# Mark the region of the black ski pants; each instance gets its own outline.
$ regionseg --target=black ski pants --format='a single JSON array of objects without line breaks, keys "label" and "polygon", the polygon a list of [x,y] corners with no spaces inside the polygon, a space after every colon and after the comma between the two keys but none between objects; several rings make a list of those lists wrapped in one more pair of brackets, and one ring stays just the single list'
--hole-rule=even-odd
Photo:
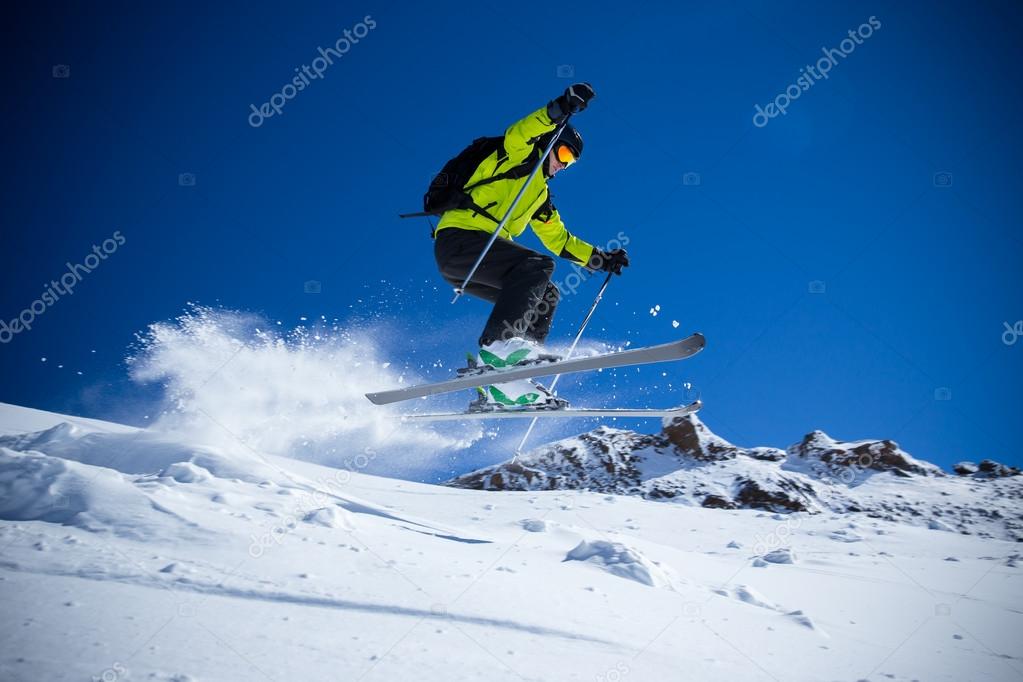
[{"label": "black ski pants", "polygon": [[[480,345],[517,336],[543,343],[549,332],[555,309],[560,298],[559,289],[550,281],[554,270],[554,259],[506,239],[498,237],[466,287],[465,293],[495,304],[479,341]],[[460,285],[491,237],[491,233],[449,227],[436,232],[435,256],[440,273],[447,282],[456,287]]]}]

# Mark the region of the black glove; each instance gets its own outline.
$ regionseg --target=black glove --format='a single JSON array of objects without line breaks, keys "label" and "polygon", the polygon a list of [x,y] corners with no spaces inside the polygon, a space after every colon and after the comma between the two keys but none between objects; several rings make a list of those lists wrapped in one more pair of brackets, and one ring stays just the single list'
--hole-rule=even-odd
[{"label": "black glove", "polygon": [[548,104],[548,113],[553,122],[559,123],[566,115],[577,113],[585,109],[590,101],[595,97],[595,92],[591,85],[583,82],[574,84],[568,87],[563,94]]},{"label": "black glove", "polygon": [[607,252],[595,247],[594,251],[587,265],[591,270],[598,270],[606,272],[612,272],[617,275],[621,275],[623,267],[628,267],[630,263],[627,253],[624,249],[617,249]]}]

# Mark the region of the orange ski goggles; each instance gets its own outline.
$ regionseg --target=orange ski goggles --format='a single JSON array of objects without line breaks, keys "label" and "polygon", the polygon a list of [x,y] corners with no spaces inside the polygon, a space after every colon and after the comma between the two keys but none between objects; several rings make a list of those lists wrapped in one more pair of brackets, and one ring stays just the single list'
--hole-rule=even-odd
[{"label": "orange ski goggles", "polygon": [[566,166],[570,165],[577,160],[577,156],[569,146],[563,143],[557,144],[554,152],[559,162]]}]

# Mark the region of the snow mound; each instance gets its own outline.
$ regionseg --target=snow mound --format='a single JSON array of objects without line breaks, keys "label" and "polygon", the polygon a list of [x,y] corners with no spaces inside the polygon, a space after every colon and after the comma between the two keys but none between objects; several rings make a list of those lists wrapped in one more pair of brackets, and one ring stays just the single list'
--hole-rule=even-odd
[{"label": "snow mound", "polygon": [[207,481],[212,477],[209,471],[204,468],[189,462],[176,462],[167,467],[162,473],[162,476],[171,478],[180,483],[194,483]]},{"label": "snow mound", "polygon": [[525,519],[519,522],[524,530],[535,533],[546,532],[548,528],[548,525],[546,521],[542,519]]},{"label": "snow mound", "polygon": [[0,435],[16,435],[47,430],[57,424],[65,422],[89,432],[97,431],[123,433],[131,433],[138,432],[137,428],[111,422],[59,414],[11,404],[0,403]]},{"label": "snow mound", "polygon": [[771,601],[749,585],[737,585],[729,589],[717,589],[712,591],[719,595],[732,598],[750,605],[780,614],[789,620],[801,626],[820,633],[826,635],[803,610],[789,610],[778,604]]},{"label": "snow mound", "polygon": [[308,512],[303,518],[304,522],[329,528],[339,528],[350,531],[355,529],[355,524],[353,515],[349,512],[336,506],[329,506],[316,509]]},{"label": "snow mound", "polygon": [[850,543],[860,542],[863,541],[863,537],[854,532],[843,529],[839,529],[831,532],[828,536],[831,539],[839,542]]},{"label": "snow mound", "polygon": [[600,540],[591,542],[583,540],[575,548],[568,552],[564,561],[581,561],[593,564],[614,575],[653,587],[668,587],[671,583],[664,571],[636,550],[623,544]]},{"label": "snow mound", "polygon": [[809,629],[823,633],[816,625],[812,619],[801,610],[795,610],[785,614],[788,618],[796,623]]},{"label": "snow mound", "polygon": [[254,483],[261,483],[279,477],[279,470],[253,451],[244,449],[226,452],[203,446],[190,446],[160,435],[144,431],[123,433],[88,432],[69,423],[64,422],[43,431],[13,436],[0,436],[0,446],[21,452],[42,452],[53,457],[133,475],[159,474],[185,482],[196,482],[183,479],[210,475],[220,478],[243,480]]},{"label": "snow mound", "polygon": [[20,451],[49,449],[56,444],[61,444],[74,441],[85,435],[86,431],[81,427],[65,421],[53,426],[34,432],[27,432],[15,435],[0,436],[0,445]]},{"label": "snow mound", "polygon": [[194,540],[199,535],[197,526],[157,503],[137,487],[131,479],[113,470],[85,465],[36,452],[23,453],[0,447],[0,519],[12,521],[35,520],[67,525],[98,533],[110,533],[135,540],[144,540],[157,536],[183,536]]},{"label": "snow mound", "polygon": [[726,596],[730,596],[743,602],[751,605],[770,610],[779,611],[780,607],[772,602],[748,585],[737,585],[729,591],[721,590],[717,593]]},{"label": "snow mound", "polygon": [[778,548],[765,554],[760,557],[765,562],[776,564],[794,564],[796,559],[794,552],[789,548]]}]

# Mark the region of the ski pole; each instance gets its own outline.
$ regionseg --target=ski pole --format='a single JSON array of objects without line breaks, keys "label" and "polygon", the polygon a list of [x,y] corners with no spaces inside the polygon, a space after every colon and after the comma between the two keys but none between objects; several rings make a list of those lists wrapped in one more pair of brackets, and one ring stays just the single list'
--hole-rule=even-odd
[{"label": "ski pole", "polygon": [[462,294],[473,276],[509,219],[514,209],[523,196],[525,191],[544,163],[571,117],[570,113],[561,123],[535,166],[520,189],[483,250],[466,276],[462,284],[454,289],[454,297],[451,303],[455,303]]},{"label": "ski pole", "polygon": [[[585,317],[565,357],[566,360],[572,356],[578,344],[585,329],[594,313],[606,290],[613,274],[612,272],[608,272],[608,274],[599,290],[593,303]],[[513,456],[513,463],[520,453],[537,422],[538,418],[533,417]],[[555,376],[549,388],[552,392],[562,375]]]}]

